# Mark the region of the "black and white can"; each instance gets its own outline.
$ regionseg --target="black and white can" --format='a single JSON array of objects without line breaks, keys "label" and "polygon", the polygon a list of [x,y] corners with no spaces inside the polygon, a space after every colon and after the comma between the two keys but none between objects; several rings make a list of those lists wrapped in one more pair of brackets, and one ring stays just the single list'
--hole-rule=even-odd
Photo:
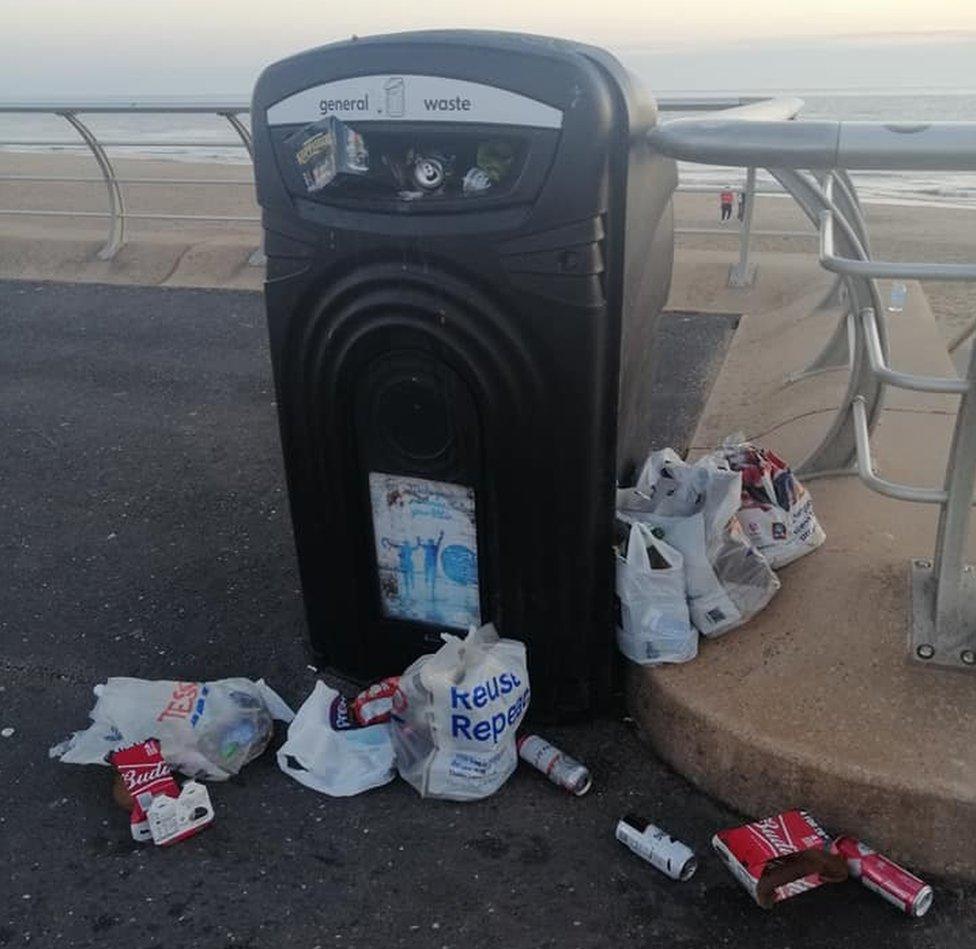
[{"label": "black and white can", "polygon": [[675,840],[662,830],[654,825],[632,815],[627,815],[617,823],[615,838],[654,867],[674,880],[687,881],[697,870],[697,859],[691,849],[679,841]]}]

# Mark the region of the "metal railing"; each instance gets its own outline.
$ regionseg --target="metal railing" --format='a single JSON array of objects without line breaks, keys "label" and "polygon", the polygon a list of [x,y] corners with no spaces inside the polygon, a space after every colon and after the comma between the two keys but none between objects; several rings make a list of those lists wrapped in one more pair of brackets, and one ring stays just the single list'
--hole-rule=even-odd
[{"label": "metal railing", "polygon": [[[764,167],[793,197],[820,235],[820,265],[836,275],[844,290],[844,312],[824,348],[798,376],[804,376],[847,365],[849,380],[839,408],[824,438],[796,470],[803,478],[856,474],[871,490],[900,500],[940,505],[934,558],[915,558],[910,563],[912,599],[911,656],[922,662],[960,668],[976,669],[976,574],[965,558],[976,477],[976,346],[964,377],[927,377],[899,371],[890,365],[884,310],[876,282],[878,278],[976,281],[976,264],[877,261],[872,258],[867,228],[854,185],[847,173],[850,169],[966,171],[976,169],[976,123],[931,123],[920,125],[849,122],[791,121],[792,103],[784,103],[779,115],[772,106],[744,121],[738,107],[705,120],[689,118],[664,123],[649,134],[658,151],[680,160],[748,168]],[[961,397],[943,484],[937,489],[899,484],[877,476],[872,459],[871,433],[880,415],[886,386]]]},{"label": "metal railing", "polygon": [[[148,220],[208,223],[260,223],[259,216],[131,212],[126,209],[123,186],[167,185],[175,186],[192,185],[244,186],[254,189],[253,179],[214,179],[119,177],[107,150],[115,147],[164,148],[180,147],[189,148],[242,148],[253,158],[250,130],[240,117],[249,113],[249,104],[243,101],[206,103],[178,101],[152,103],[108,102],[48,103],[42,102],[0,103],[0,114],[38,114],[55,116],[64,120],[77,132],[80,139],[0,139],[0,145],[19,147],[68,147],[85,146],[95,159],[101,173],[100,177],[0,174],[0,182],[94,183],[103,182],[107,192],[108,210],[104,212],[0,207],[1,216],[108,218],[109,230],[106,242],[96,255],[102,259],[112,259],[124,244],[127,220]],[[226,121],[236,133],[237,139],[225,141],[193,139],[184,140],[132,139],[100,139],[81,116],[92,114],[159,114],[214,115]],[[259,248],[251,255],[250,263],[258,265],[265,261]]]},{"label": "metal railing", "polygon": [[747,288],[754,283],[757,265],[749,260],[752,237],[799,238],[816,238],[816,231],[784,230],[753,230],[755,200],[760,195],[771,195],[788,196],[784,189],[765,187],[761,189],[756,185],[756,169],[751,167],[746,170],[746,178],[741,186],[718,187],[714,186],[679,184],[677,190],[683,193],[716,194],[728,190],[738,193],[741,204],[741,210],[736,222],[738,226],[731,230],[720,226],[675,226],[675,235],[716,235],[726,237],[737,236],[739,247],[738,261],[729,267],[728,283],[730,287]]},{"label": "metal railing", "polygon": [[[846,310],[827,343],[799,376],[847,365],[848,385],[837,414],[821,442],[796,469],[805,478],[857,473],[870,489],[902,500],[940,505],[935,559],[912,561],[913,619],[913,655],[922,661],[976,668],[976,577],[964,558],[976,470],[976,348],[965,378],[932,378],[903,373],[891,367],[878,278],[976,280],[976,264],[885,263],[872,259],[866,223],[848,169],[976,170],[976,123],[929,123],[921,125],[796,120],[801,99],[665,99],[658,103],[662,111],[709,112],[709,117],[681,118],[662,123],[649,134],[653,148],[678,160],[746,168],[746,206],[740,233],[739,261],[730,268],[730,284],[743,286],[751,280],[750,240],[754,197],[771,189],[756,187],[756,168],[763,168],[795,200],[820,237],[820,263],[838,276],[830,298],[843,286]],[[253,180],[118,177],[106,149],[118,147],[237,147],[252,152],[250,134],[241,117],[249,112],[246,102],[85,103],[0,103],[0,113],[54,114],[70,124],[81,140],[0,140],[6,146],[86,146],[97,162],[102,177],[23,175],[0,175],[0,181],[104,182],[109,204],[107,212],[0,208],[0,215],[72,216],[109,218],[109,236],[98,257],[110,260],[124,243],[126,220],[259,223],[257,216],[127,212],[122,186],[207,184],[253,187]],[[935,489],[895,484],[874,473],[869,436],[880,415],[885,386],[958,395],[961,399],[943,488]],[[95,114],[209,114],[224,118],[237,134],[236,142],[99,139],[80,115]],[[264,261],[256,250],[251,262]]]},{"label": "metal railing", "polygon": [[[728,284],[732,287],[744,288],[751,286],[755,279],[756,265],[749,261],[752,237],[791,238],[811,239],[816,236],[815,230],[753,230],[753,221],[756,197],[762,195],[788,196],[784,188],[774,185],[756,185],[756,166],[746,167],[746,179],[736,190],[740,193],[743,204],[743,213],[736,229],[732,230],[721,227],[684,226],[675,228],[675,233],[681,235],[700,235],[737,236],[739,245],[738,261],[729,267]],[[659,112],[681,112],[685,113],[718,112],[722,121],[727,121],[729,117],[761,119],[776,118],[793,118],[803,106],[802,100],[797,98],[742,97],[720,98],[664,98],[657,100]],[[684,193],[704,193],[715,194],[726,189],[713,186],[684,184],[679,183],[678,191]]]}]

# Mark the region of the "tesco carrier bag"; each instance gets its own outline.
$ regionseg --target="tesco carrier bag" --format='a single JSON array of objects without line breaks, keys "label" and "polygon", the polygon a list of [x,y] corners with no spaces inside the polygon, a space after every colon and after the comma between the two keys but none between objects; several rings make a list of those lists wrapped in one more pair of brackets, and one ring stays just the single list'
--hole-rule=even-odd
[{"label": "tesco carrier bag", "polygon": [[108,764],[108,756],[116,750],[153,738],[160,740],[162,756],[171,767],[194,779],[218,781],[227,779],[263,752],[272,738],[273,720],[291,721],[295,714],[263,680],[232,678],[203,682],[181,681],[151,681],[125,677],[113,677],[93,688],[98,700],[90,713],[92,724],[49,750],[50,756],[72,764]]},{"label": "tesco carrier bag", "polygon": [[401,777],[413,786],[422,797],[462,801],[481,799],[495,792],[515,770],[518,760],[515,734],[529,706],[530,692],[524,643],[499,637],[492,623],[477,629],[473,627],[464,639],[444,633],[444,644],[437,652],[420,657],[402,675],[392,703],[391,728],[397,769]]}]

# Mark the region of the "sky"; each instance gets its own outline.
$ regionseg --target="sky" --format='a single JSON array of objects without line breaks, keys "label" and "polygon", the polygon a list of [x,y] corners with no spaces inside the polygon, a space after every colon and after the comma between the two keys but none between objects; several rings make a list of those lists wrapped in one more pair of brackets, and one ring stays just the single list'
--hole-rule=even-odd
[{"label": "sky", "polygon": [[342,3],[333,0],[37,0],[0,0],[0,100],[48,96],[247,95],[262,66],[293,52],[350,36],[424,28],[490,28],[542,33],[592,42],[609,47],[658,89],[721,90],[906,85],[976,87],[976,0],[688,0],[676,4],[650,0],[600,0],[585,4],[572,0],[363,0]]}]

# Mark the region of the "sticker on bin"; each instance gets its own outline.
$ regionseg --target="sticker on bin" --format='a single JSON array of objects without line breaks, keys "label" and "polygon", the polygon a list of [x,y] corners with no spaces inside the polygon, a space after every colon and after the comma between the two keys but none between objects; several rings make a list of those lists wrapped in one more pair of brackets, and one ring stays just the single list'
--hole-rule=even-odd
[{"label": "sticker on bin", "polygon": [[480,625],[480,597],[478,580],[475,493],[472,487],[412,477],[371,472],[369,481],[381,604],[384,615],[390,618],[425,622],[448,628],[461,629]]},{"label": "sticker on bin", "polygon": [[380,74],[359,76],[317,85],[282,99],[267,109],[267,121],[270,126],[304,124],[332,116],[346,122],[385,121],[412,121],[516,125],[529,127],[559,129],[562,125],[563,111],[532,98],[490,85],[437,76]]}]

